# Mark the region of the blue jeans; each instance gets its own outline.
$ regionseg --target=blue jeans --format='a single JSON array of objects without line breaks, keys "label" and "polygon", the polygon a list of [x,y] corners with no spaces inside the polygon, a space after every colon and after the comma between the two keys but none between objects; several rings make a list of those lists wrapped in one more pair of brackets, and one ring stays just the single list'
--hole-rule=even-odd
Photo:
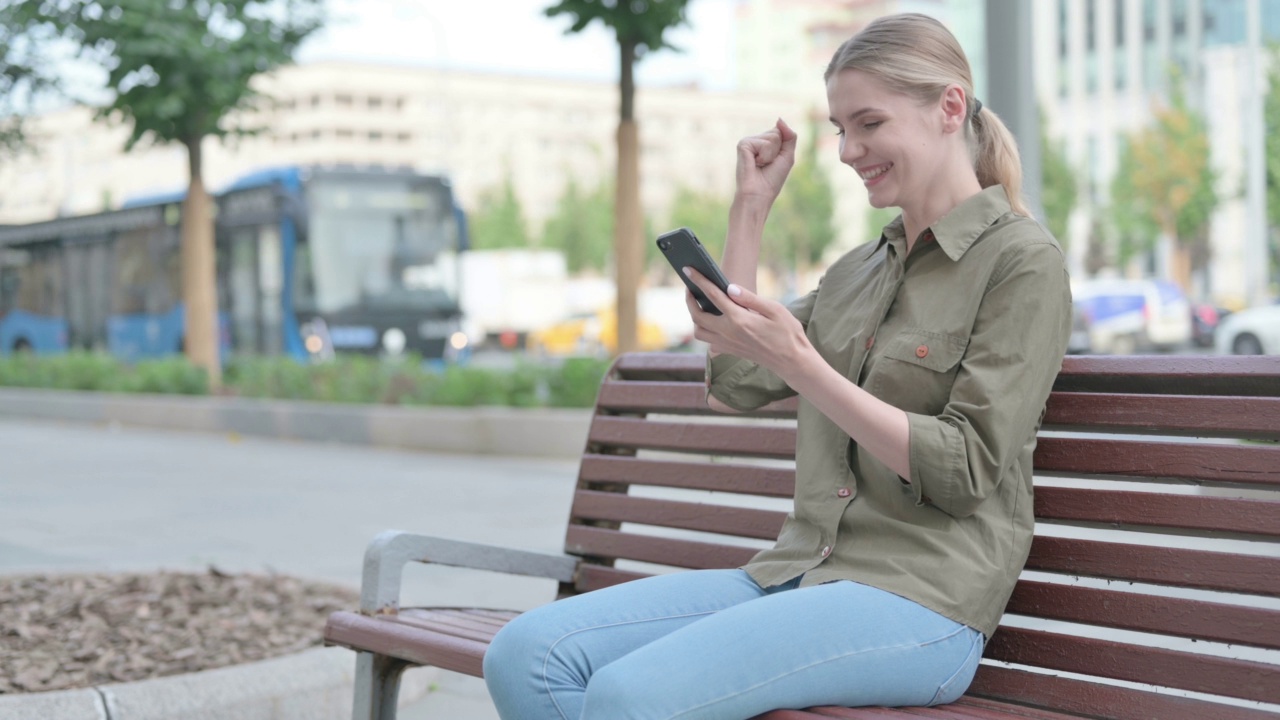
[{"label": "blue jeans", "polygon": [[699,719],[740,720],[774,709],[832,705],[920,706],[950,702],[961,696],[973,678],[985,644],[981,633],[911,601],[849,580],[798,589],[799,579],[773,588],[761,588],[742,570],[706,570],[656,576],[557,601],[520,615],[496,635],[484,658],[485,681],[503,720]]}]

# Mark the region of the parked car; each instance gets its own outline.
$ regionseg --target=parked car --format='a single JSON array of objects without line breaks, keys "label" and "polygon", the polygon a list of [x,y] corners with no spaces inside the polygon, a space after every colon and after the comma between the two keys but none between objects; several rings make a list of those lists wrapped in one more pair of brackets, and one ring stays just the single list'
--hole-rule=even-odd
[{"label": "parked car", "polygon": [[1270,355],[1280,354],[1280,305],[1254,307],[1233,313],[1221,321],[1215,332],[1215,348],[1219,354],[1253,355],[1265,354]]},{"label": "parked car", "polygon": [[1106,354],[1129,354],[1141,350],[1170,350],[1189,343],[1192,336],[1191,305],[1182,290],[1174,283],[1158,280],[1092,279],[1072,283],[1073,302],[1081,317],[1077,320],[1088,328],[1088,351]]}]

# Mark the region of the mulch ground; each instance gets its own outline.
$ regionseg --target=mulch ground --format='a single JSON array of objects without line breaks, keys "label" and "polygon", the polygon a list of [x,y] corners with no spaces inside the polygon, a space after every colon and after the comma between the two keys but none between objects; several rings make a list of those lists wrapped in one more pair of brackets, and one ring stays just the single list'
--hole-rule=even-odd
[{"label": "mulch ground", "polygon": [[351,589],[276,575],[230,575],[212,568],[206,573],[165,572],[149,574],[0,576],[0,694],[60,690],[194,672],[285,655],[320,645],[325,617],[334,610],[355,608],[359,594]]}]

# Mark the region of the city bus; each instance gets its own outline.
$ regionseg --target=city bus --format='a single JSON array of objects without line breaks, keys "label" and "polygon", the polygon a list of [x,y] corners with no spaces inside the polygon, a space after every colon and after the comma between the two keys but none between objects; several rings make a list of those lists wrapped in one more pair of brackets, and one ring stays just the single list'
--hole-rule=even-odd
[{"label": "city bus", "polygon": [[[468,341],[461,329],[459,255],[466,247],[466,224],[446,178],[405,171],[287,166],[243,176],[214,195],[219,339],[223,354],[286,355],[306,362],[336,353],[387,354],[415,353],[429,360],[454,361],[466,356]],[[23,225],[0,226],[0,355],[20,351],[55,353],[82,349],[108,352],[127,361],[181,352],[184,346],[180,251],[181,193],[134,200],[117,210]]]}]

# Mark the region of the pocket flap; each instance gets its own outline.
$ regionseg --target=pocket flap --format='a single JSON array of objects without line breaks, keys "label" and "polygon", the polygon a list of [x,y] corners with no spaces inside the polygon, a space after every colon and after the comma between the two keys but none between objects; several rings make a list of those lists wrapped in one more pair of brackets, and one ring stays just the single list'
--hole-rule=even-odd
[{"label": "pocket flap", "polygon": [[928,368],[937,372],[946,372],[955,366],[963,356],[967,345],[966,340],[948,334],[913,328],[902,330],[893,338],[885,349],[884,356]]}]

